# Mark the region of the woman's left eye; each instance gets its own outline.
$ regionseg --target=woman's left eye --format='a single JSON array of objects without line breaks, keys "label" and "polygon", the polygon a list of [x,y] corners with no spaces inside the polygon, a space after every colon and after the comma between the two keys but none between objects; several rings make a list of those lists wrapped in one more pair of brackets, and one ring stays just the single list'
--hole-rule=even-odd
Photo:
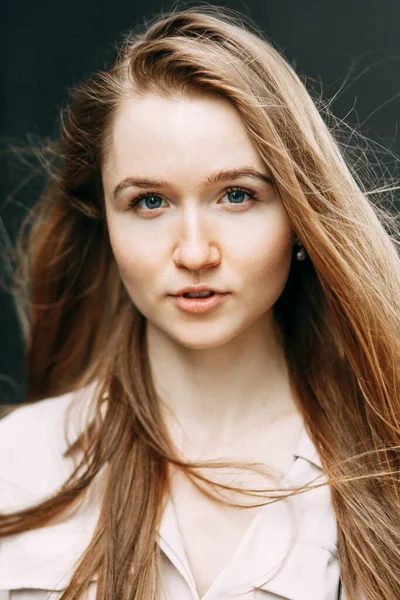
[{"label": "woman's left eye", "polygon": [[251,200],[256,200],[256,195],[254,191],[245,188],[239,187],[233,187],[225,191],[225,196],[227,196],[230,200],[229,204],[235,204],[237,205],[244,204],[246,200],[245,196],[248,196]]}]

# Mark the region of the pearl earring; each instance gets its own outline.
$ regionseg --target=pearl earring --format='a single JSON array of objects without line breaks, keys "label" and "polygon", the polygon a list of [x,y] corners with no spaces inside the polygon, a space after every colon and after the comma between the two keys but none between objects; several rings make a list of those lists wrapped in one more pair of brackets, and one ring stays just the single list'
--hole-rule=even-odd
[{"label": "pearl earring", "polygon": [[299,261],[304,261],[306,258],[306,252],[304,246],[300,245],[300,246],[296,253],[296,259]]},{"label": "pearl earring", "polygon": [[296,258],[299,261],[304,261],[306,258],[306,252],[304,247],[301,243],[299,239],[296,237],[295,243],[295,247],[297,247]]}]

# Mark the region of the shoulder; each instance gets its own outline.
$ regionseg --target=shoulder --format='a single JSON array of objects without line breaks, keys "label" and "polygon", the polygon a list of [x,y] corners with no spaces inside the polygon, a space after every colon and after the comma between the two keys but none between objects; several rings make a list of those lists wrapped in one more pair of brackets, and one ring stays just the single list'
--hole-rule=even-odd
[{"label": "shoulder", "polygon": [[70,474],[73,466],[71,459],[64,458],[64,453],[68,446],[68,442],[76,438],[83,429],[85,421],[85,415],[81,408],[87,408],[94,393],[94,387],[91,385],[76,392],[72,392],[56,397],[48,398],[32,404],[22,405],[0,420],[0,486],[1,490],[0,501],[0,511],[10,509],[15,510],[26,502],[31,503],[33,499],[37,500],[51,494],[60,487]]},{"label": "shoulder", "polygon": [[[64,456],[67,446],[82,432],[91,413],[96,388],[92,385],[74,392],[19,407],[0,421],[0,512],[14,512],[20,509],[32,506],[55,493],[70,475],[74,466],[73,460]],[[24,590],[23,597],[47,598],[51,590],[61,592],[68,584],[77,562],[91,541],[99,514],[98,493],[99,489],[95,486],[93,495],[89,495],[84,503],[66,519],[0,540],[0,590],[9,590],[13,598],[17,590]]]}]

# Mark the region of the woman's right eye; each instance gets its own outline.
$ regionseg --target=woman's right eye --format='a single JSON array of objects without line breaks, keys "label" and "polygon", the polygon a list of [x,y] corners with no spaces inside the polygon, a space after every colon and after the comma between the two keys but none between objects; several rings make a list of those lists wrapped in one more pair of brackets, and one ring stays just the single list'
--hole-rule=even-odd
[{"label": "woman's right eye", "polygon": [[[147,209],[151,211],[152,210],[157,209],[163,207],[161,206],[163,199],[156,195],[152,193],[148,193],[133,199],[129,204],[129,208],[140,208],[142,211]],[[144,203],[141,205],[139,204]]]}]

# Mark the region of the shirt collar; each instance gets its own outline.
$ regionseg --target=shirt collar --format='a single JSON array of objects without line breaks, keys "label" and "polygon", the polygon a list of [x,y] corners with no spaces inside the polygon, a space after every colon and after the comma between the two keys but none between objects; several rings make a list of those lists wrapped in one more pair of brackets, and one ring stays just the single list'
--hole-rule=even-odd
[{"label": "shirt collar", "polygon": [[304,427],[294,454],[294,457],[298,457],[304,459],[308,461],[315,466],[322,470],[323,469],[320,457],[313,442],[312,441],[307,431],[305,425]]},{"label": "shirt collar", "polygon": [[[285,539],[284,525],[289,525],[288,515],[286,513],[287,508],[281,503],[271,505],[268,514],[258,516],[246,535],[255,537],[254,546],[260,545],[260,558],[253,564],[248,580],[254,579],[256,574],[265,579],[266,567],[270,561],[272,569],[276,566],[277,556],[282,552],[282,560],[287,549],[287,542],[291,538],[288,531]],[[174,565],[186,582],[191,590],[193,599],[198,597],[195,585],[184,548],[175,511],[172,500],[169,500],[164,511],[159,528],[159,545],[164,553]],[[305,464],[301,465],[296,459],[303,459],[322,472],[322,465],[315,447],[304,425],[298,443],[293,454],[294,461],[285,478],[289,481],[290,475],[302,479],[297,483],[305,483],[302,478],[312,479],[312,470]],[[279,533],[286,541],[278,543],[269,540],[275,522],[280,522]],[[268,585],[260,588],[273,592],[275,583],[271,583],[271,591]],[[259,534],[259,526],[269,534],[265,536]],[[301,547],[299,551],[295,549],[294,553],[302,552]],[[287,598],[292,598],[292,596],[281,596]],[[238,574],[242,570],[238,568]],[[296,567],[295,563],[291,568]]]}]

